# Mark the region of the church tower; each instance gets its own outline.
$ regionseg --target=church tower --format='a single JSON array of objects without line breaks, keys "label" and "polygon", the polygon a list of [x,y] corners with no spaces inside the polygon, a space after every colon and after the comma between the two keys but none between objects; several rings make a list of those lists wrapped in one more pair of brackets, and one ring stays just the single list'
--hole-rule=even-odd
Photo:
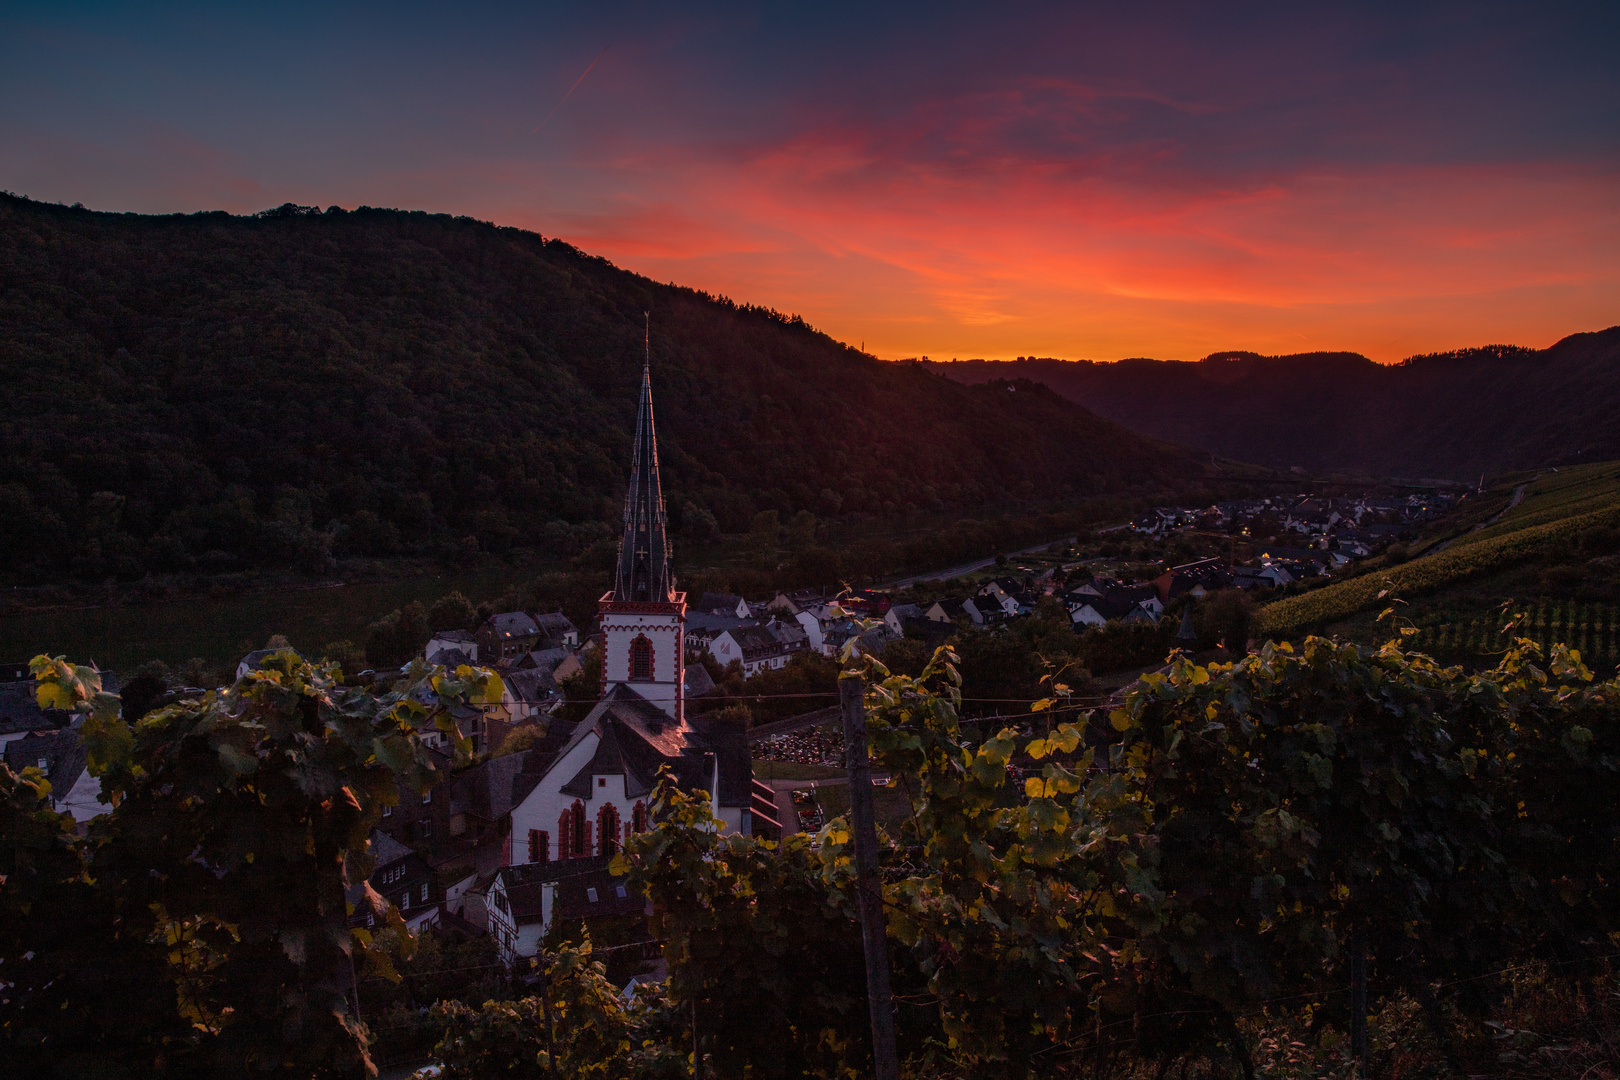
[{"label": "church tower", "polygon": [[683,719],[685,593],[675,592],[670,570],[665,508],[661,491],[650,381],[650,348],[643,372],[629,490],[627,494],[614,589],[599,601],[599,619],[604,638],[602,688],[604,697],[616,684],[628,687],[679,722]]}]

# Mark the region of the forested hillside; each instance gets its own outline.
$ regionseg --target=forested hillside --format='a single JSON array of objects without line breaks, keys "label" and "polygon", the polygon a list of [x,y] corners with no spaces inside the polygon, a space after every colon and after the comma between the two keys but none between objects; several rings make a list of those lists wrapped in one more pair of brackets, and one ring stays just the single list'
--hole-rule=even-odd
[{"label": "forested hillside", "polygon": [[588,543],[615,516],[625,480],[643,350],[643,312],[648,312],[665,487],[675,528],[742,532],[761,510],[829,516],[1033,506],[1126,489],[1148,497],[1209,473],[1208,458],[1158,444],[1097,418],[1036,384],[965,386],[914,365],[884,364],[781,314],[650,281],[534,233],[422,212],[283,209],[248,218],[218,212],[160,217],[99,213],[0,196],[0,543],[7,574],[24,581],[65,573],[84,579],[286,564],[322,573],[335,557]]},{"label": "forested hillside", "polygon": [[1355,353],[1311,353],[1271,357],[1242,352],[1218,353],[1192,364],[1133,358],[1113,363],[1030,358],[1007,362],[968,361],[930,366],[966,383],[1005,378],[1036,379],[1073,401],[1150,436],[1265,465],[1320,470],[1357,470],[1377,475],[1477,479],[1480,474],[1620,458],[1620,328],[1572,335],[1543,350],[1498,345],[1413,357],[1397,365],[1381,365]]}]

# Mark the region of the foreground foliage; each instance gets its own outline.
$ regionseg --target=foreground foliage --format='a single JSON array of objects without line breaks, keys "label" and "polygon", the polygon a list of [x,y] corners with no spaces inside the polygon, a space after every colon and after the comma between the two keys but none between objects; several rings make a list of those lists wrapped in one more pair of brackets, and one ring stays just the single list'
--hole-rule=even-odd
[{"label": "foreground foliage", "polygon": [[[907,798],[911,813],[880,841],[900,1047],[910,1076],[1161,1075],[1170,1065],[1281,1076],[1349,1075],[1350,965],[1366,957],[1375,1064],[1422,1076],[1561,1066],[1544,998],[1595,1032],[1614,1032],[1607,961],[1619,948],[1620,684],[1595,681],[1576,651],[1515,636],[1494,670],[1472,674],[1405,649],[1406,634],[1375,651],[1319,638],[1204,667],[1179,658],[1102,709],[1083,709],[1059,676],[1026,720],[985,735],[961,718],[956,656],[943,648],[912,676],[862,660],[873,758]],[[7,1049],[47,1069],[64,1040],[99,1048],[129,1074],[241,1061],[259,1071],[304,1076],[365,1069],[368,1034],[351,1019],[348,959],[385,972],[382,942],[350,939],[334,891],[366,870],[356,845],[396,771],[428,783],[406,730],[428,709],[488,690],[473,674],[415,673],[439,705],[357,696],[290,656],[223,696],[171,707],[126,728],[85,671],[42,660],[42,693],[89,706],[85,740],[115,808],[81,841],[47,808],[37,775],[3,776],[5,965],[40,964],[5,1011]],[[657,827],[630,838],[613,868],[652,902],[670,977],[626,1006],[587,943],[545,953],[529,998],[438,1004],[436,1055],[453,1075],[649,1077],[828,1077],[869,1074],[870,1056],[848,823],[778,842],[719,832],[703,794],[681,792],[666,776],[656,792]],[[74,964],[103,951],[128,982],[165,987],[125,1013],[90,1006],[129,984],[88,988]],[[55,917],[89,912],[62,935]]]},{"label": "foreground foliage", "polygon": [[[255,1074],[352,1076],[370,1069],[367,1032],[355,1015],[357,977],[392,974],[390,952],[411,947],[399,917],[364,884],[373,864],[366,842],[384,807],[398,801],[398,777],[425,791],[440,779],[416,732],[425,724],[455,733],[449,709],[499,692],[498,679],[468,668],[454,674],[417,665],[393,692],[382,696],[342,685],[336,667],[311,665],[285,650],[223,692],[180,701],[128,724],[93,670],[39,656],[33,663],[41,704],[81,712],[89,764],[111,809],[78,838],[70,817],[47,810],[39,778],[0,771],[6,860],[0,902],[11,917],[0,961],[8,979],[0,1019],[5,1058],[27,1075],[76,1074],[89,1066],[127,1075],[245,1068]],[[349,927],[351,885],[375,911],[383,939]]]}]

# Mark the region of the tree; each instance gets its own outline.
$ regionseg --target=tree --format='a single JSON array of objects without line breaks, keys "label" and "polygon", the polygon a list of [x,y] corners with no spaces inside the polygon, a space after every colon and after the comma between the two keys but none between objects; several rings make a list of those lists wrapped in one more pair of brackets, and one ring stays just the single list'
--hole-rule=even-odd
[{"label": "tree", "polygon": [[1255,610],[1254,602],[1247,593],[1239,589],[1224,589],[1205,600],[1203,616],[1205,636],[1230,653],[1240,655],[1247,652]]},{"label": "tree", "polygon": [[437,599],[427,613],[427,622],[430,632],[437,632],[445,630],[470,630],[474,628],[475,612],[474,605],[457,589]]}]

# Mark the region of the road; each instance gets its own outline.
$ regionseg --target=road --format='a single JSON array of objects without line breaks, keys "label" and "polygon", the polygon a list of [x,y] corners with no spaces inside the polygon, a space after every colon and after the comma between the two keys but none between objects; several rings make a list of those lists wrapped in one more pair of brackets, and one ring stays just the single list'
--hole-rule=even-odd
[{"label": "road", "polygon": [[[1471,531],[1476,532],[1496,523],[1504,516],[1521,502],[1527,485],[1541,479],[1539,474],[1533,480],[1517,486],[1508,506],[1486,521],[1474,525]],[[1452,545],[1458,537],[1453,537],[1437,545],[1424,554],[1427,556],[1438,554]]]},{"label": "road", "polygon": [[[874,589],[886,589],[899,590],[908,588],[920,581],[954,578],[994,565],[997,558],[991,557],[944,570],[929,572],[874,585]],[[1032,554],[1043,551],[1054,543],[1072,543],[1076,538],[1071,537],[1054,541],[1049,541],[1006,554],[1009,560],[1021,555]]]}]

